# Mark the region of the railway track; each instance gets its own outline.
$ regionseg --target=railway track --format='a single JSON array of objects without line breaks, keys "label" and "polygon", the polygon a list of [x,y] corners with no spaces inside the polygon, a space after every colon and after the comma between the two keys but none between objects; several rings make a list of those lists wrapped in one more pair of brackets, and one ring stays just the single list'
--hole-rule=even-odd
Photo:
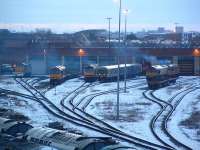
[{"label": "railway track", "polygon": [[[84,110],[79,108],[75,106],[74,107],[73,101],[75,98],[74,96],[72,100],[71,98],[68,102],[68,105],[66,106],[65,101],[67,99],[62,99],[61,104],[64,108],[68,109],[68,107],[67,106],[69,106],[70,105],[74,112],[80,114],[78,115],[82,114],[80,115],[86,117],[84,118],[89,118],[93,122],[97,123],[97,122],[104,126],[106,127],[104,128],[109,128],[111,130],[116,131],[122,133],[121,131],[116,129],[117,128],[114,128],[108,124],[97,118],[96,118],[93,116],[83,111]],[[82,98],[81,99],[79,102],[84,100],[84,98],[87,98],[88,96],[91,98],[86,102],[88,106],[88,101],[91,102],[91,100],[98,96],[111,93],[116,92],[116,89],[114,89],[112,90],[106,91],[94,94],[89,95],[85,96]],[[140,86],[143,84],[138,84],[136,85],[128,87],[130,88],[135,88]],[[122,88],[121,90],[123,90]],[[93,97],[90,97],[91,96]],[[78,112],[75,112],[76,111]]]},{"label": "railway track", "polygon": [[2,93],[8,95],[12,95],[22,97],[27,99],[31,99],[34,100],[32,99],[36,100],[33,96],[21,93],[14,91],[1,88],[0,89],[0,93]]},{"label": "railway track", "polygon": [[[74,99],[70,101],[70,103],[74,108],[74,109],[78,108],[80,104],[84,102],[86,99],[86,101],[81,108],[84,112],[86,108],[91,102],[94,98],[99,96],[108,94],[117,92],[117,89],[112,89],[110,90],[105,90],[107,91],[93,93],[85,96],[80,99],[79,100],[75,105],[74,100]],[[145,85],[146,82],[142,82],[129,86],[127,86],[127,89],[135,88],[139,87],[143,85]],[[125,88],[120,88],[120,91],[123,91],[124,89]]]},{"label": "railway track", "polygon": [[[100,133],[105,134],[105,135],[113,137],[120,140],[125,141],[134,145],[141,148],[150,149],[168,149],[167,147],[156,144],[140,139],[133,137],[131,138],[126,135],[122,135],[112,132],[105,128],[101,126],[98,126],[94,124],[92,124],[88,122],[87,123],[83,120],[81,120],[72,116],[69,115],[60,109],[49,101],[42,95],[40,95],[42,93],[38,93],[36,92],[35,94],[41,96],[39,101],[44,107],[46,109],[52,114],[57,117],[76,125],[87,128],[88,129],[99,132]],[[28,90],[33,87],[28,87],[27,91]],[[45,104],[44,101],[49,103],[50,104]],[[41,97],[45,98],[41,101]],[[22,83],[22,85],[24,84],[26,83]],[[32,92],[31,90],[32,94],[34,94],[33,92]],[[25,88],[27,88],[26,86]]]},{"label": "railway track", "polygon": [[[195,90],[197,88],[192,86],[177,93],[172,97],[167,102],[156,97],[154,93],[156,91],[147,91],[143,93],[144,97],[153,102],[159,105],[161,109],[152,119],[150,123],[150,127],[153,134],[159,142],[166,146],[170,147],[171,149],[192,150],[192,148],[191,148],[177,140],[171,133],[169,133],[167,126],[167,121],[168,123],[169,119],[175,110],[178,105],[183,99],[186,95]],[[159,134],[162,133],[162,135]]]},{"label": "railway track", "polygon": [[[167,146],[164,146],[163,147],[159,145],[156,146],[155,144],[154,146],[151,147],[150,145],[149,147],[148,146],[146,148],[152,148],[152,149],[156,149],[159,148],[159,149],[171,149],[170,147]],[[32,97],[26,97],[30,99],[31,98],[35,100],[39,100],[33,96]],[[42,96],[39,99],[44,101],[44,100]],[[83,88],[87,89],[87,86]],[[82,89],[79,92],[80,92],[85,89]],[[107,93],[101,93],[101,94],[107,94]],[[90,85],[88,87],[93,85]],[[112,92],[115,92],[115,91],[112,91]],[[37,92],[35,92],[35,95]],[[39,93],[38,95],[40,95]],[[98,96],[97,94],[96,96]],[[76,110],[77,108],[75,108]],[[126,139],[125,141],[127,141]],[[60,113],[62,114],[61,112]],[[129,142],[132,143],[132,142]],[[77,94],[77,95],[79,95]],[[143,145],[145,147],[144,145]],[[156,148],[156,147],[158,147]],[[109,91],[108,92],[109,92]],[[111,91],[110,91],[111,92]],[[94,95],[93,95],[94,96]],[[65,116],[65,115],[64,115]],[[111,135],[112,136],[112,135]],[[115,137],[115,136],[114,137]],[[136,144],[137,145],[137,144]],[[151,144],[150,144],[151,145]]]},{"label": "railway track", "polygon": [[[42,77],[44,78],[39,77],[41,78],[37,78],[33,79],[29,78],[26,80],[27,83],[33,87],[37,87],[35,85],[42,81],[42,80],[47,78]],[[42,87],[42,92],[40,89],[40,91],[43,95],[47,92],[53,88],[55,87],[51,87],[49,84],[47,87],[43,89]]]},{"label": "railway track", "polygon": [[138,146],[143,148],[150,149],[168,149],[168,147],[163,146],[146,141],[135,137],[128,137],[128,135],[126,134],[122,134],[109,131],[110,130],[101,126],[96,125],[83,119],[80,119],[76,117],[70,115],[66,113],[56,106],[36,89],[35,88],[30,86],[30,85],[21,79],[21,81],[16,80],[16,82],[17,82],[22,85],[25,89],[31,93],[40,104],[52,114],[57,117],[64,120],[72,123],[73,124],[93,130],[106,135],[109,136],[111,136],[120,140],[128,142],[133,144],[138,147]]},{"label": "railway track", "polygon": [[[113,133],[119,134],[132,139],[137,140],[141,142],[144,142],[144,141],[145,140],[142,140],[138,138],[131,136],[119,130],[97,118],[85,112],[81,109],[77,107],[74,106],[73,102],[75,98],[74,96],[72,99],[68,100],[68,105],[65,104],[65,100],[66,100],[67,97],[65,97],[65,99],[62,99],[61,104],[64,108],[69,109],[69,107],[67,106],[71,105],[71,110],[73,107],[73,111],[76,111],[83,116],[85,116],[85,117],[90,119],[91,120],[93,121],[91,122],[95,122],[101,125],[102,126],[103,126],[109,130],[111,132],[115,132]],[[98,96],[111,93],[116,92],[116,89],[111,89],[113,90],[110,90],[94,94],[89,95],[93,97],[90,98],[93,99]],[[139,83],[141,84],[133,85],[128,87],[130,90],[130,88],[134,88],[144,85],[144,83]],[[82,92],[80,91],[85,92],[80,88],[82,87],[81,85],[78,89],[81,89],[81,90],[77,92],[77,89],[73,92],[81,93],[79,92]],[[163,147],[160,149],[170,149],[167,147]],[[152,142],[145,141],[145,142],[146,143],[150,144]],[[119,89],[122,90],[123,90],[123,88]],[[86,89],[85,87],[84,91]],[[74,94],[77,95],[79,94]],[[87,97],[86,95],[85,97]],[[89,101],[91,101],[90,99]]]}]

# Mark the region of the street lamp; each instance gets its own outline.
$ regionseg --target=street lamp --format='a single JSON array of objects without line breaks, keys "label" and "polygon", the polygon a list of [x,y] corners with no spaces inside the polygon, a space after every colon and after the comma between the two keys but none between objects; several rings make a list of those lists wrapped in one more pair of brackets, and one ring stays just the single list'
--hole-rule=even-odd
[{"label": "street lamp", "polygon": [[106,17],[108,18],[104,18],[108,20],[108,24],[109,36],[109,49],[111,47],[110,44],[110,23],[112,18],[110,17]]},{"label": "street lamp", "polygon": [[[126,51],[127,48],[127,16],[129,12],[128,8],[127,10],[126,8],[123,12],[125,15],[125,28],[124,41],[124,45]],[[127,56],[125,52],[125,65],[124,80],[124,91],[126,94],[127,84],[126,86],[127,74]]]},{"label": "street lamp", "polygon": [[120,89],[119,85],[120,73],[120,64],[119,55],[121,48],[121,44],[120,46],[121,42],[121,39],[120,41],[121,35],[120,36],[121,33],[121,0],[118,2],[120,3],[119,8],[119,33],[118,37],[119,35],[118,39],[119,37],[118,42],[119,49],[117,55],[118,70],[117,81],[117,120],[119,120],[119,87]]},{"label": "street lamp", "polygon": [[199,57],[200,55],[200,50],[199,49],[195,49],[193,52],[193,54],[195,57]]},{"label": "street lamp", "polygon": [[83,71],[82,66],[82,55],[83,57],[85,53],[83,49],[79,49],[78,53],[80,58],[80,74],[81,76]]},{"label": "street lamp", "polygon": [[200,58],[199,60],[200,54],[200,49],[194,49],[193,52],[193,54],[195,62],[195,74],[198,75],[199,75],[200,71],[199,62],[200,64]]}]

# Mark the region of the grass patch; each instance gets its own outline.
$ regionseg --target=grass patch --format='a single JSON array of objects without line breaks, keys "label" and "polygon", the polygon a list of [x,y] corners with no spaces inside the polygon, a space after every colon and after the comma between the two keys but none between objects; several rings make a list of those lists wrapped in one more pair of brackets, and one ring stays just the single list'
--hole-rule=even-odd
[{"label": "grass patch", "polygon": [[190,117],[180,122],[180,125],[183,126],[184,126],[190,129],[200,129],[200,111],[196,111],[192,113]]},{"label": "grass patch", "polygon": [[4,118],[12,119],[18,121],[26,121],[30,120],[28,117],[20,113],[14,111],[10,109],[2,108],[0,108],[0,116]]},{"label": "grass patch", "polygon": [[[123,103],[121,104],[120,105],[120,110],[119,115],[120,113],[119,121],[130,122],[135,122],[144,119],[142,109],[136,107],[136,104],[132,103]],[[107,101],[99,102],[95,103],[96,106],[99,111],[100,109],[100,111],[99,115],[106,120],[116,120],[116,103],[110,100],[111,101]],[[152,105],[149,103],[138,103],[141,105]]]}]

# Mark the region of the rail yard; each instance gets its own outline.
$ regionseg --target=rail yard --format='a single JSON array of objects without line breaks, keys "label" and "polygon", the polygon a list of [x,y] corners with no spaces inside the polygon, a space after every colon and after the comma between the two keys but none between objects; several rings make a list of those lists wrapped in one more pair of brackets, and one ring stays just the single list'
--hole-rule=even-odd
[{"label": "rail yard", "polygon": [[[120,82],[120,114],[119,119],[116,119],[116,84],[115,80],[106,82],[96,81],[90,82],[86,82],[83,77],[65,80],[62,83],[51,86],[49,78],[31,77],[19,77],[1,76],[0,91],[0,101],[1,109],[5,111],[0,117],[8,118],[9,111],[15,111],[29,118],[27,122],[33,126],[46,126],[50,123],[55,122],[59,122],[63,124],[63,129],[48,134],[50,138],[46,138],[45,133],[49,133],[50,129],[47,130],[38,128],[34,129],[34,132],[29,131],[23,132],[12,130],[18,132],[12,136],[6,135],[12,131],[10,125],[2,127],[1,138],[5,137],[9,139],[9,143],[4,146],[12,147],[16,141],[19,142],[21,138],[27,144],[33,145],[33,149],[37,148],[44,149],[49,146],[58,149],[68,150],[70,146],[77,148],[79,144],[67,144],[69,147],[62,145],[62,141],[56,140],[51,141],[55,133],[62,132],[71,133],[75,135],[74,140],[83,137],[82,148],[88,144],[86,140],[87,139],[98,147],[97,149],[106,149],[106,147],[110,149],[157,149],[197,149],[200,145],[198,141],[198,127],[192,128],[200,120],[193,120],[193,122],[187,122],[192,119],[195,112],[199,112],[199,96],[200,78],[196,76],[192,76],[188,77],[184,76],[177,77],[176,83],[169,83],[169,85],[154,89],[149,89],[146,76],[136,76],[127,79],[127,91],[124,93],[124,83],[122,79]],[[39,134],[44,134],[44,136],[37,136],[35,132]],[[26,134],[33,138],[28,138]],[[103,147],[102,143],[105,143]]]},{"label": "rail yard", "polygon": [[199,12],[200,0],[174,0],[76,0],[0,0],[0,150],[200,150],[200,25]]}]

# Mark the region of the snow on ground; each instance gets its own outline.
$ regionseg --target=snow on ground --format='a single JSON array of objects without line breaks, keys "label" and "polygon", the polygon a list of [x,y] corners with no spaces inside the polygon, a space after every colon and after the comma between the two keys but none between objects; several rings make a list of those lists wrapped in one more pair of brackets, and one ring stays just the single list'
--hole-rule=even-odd
[{"label": "snow on ground", "polygon": [[[94,116],[103,120],[125,132],[134,136],[148,140],[153,142],[158,143],[153,136],[149,128],[149,123],[153,115],[155,115],[159,109],[157,105],[150,102],[143,97],[142,92],[147,89],[147,85],[143,85],[145,86],[140,86],[140,88],[135,88],[129,89],[127,93],[125,93],[121,92],[120,97],[120,120],[116,122],[116,93],[112,93],[105,95],[99,96],[94,99],[93,100],[87,108],[86,111]],[[116,83],[110,83],[113,87],[116,86]]]},{"label": "snow on ground", "polygon": [[[43,107],[41,104],[35,101],[15,96],[10,96],[8,97],[0,97],[0,106],[4,108],[12,109],[25,115],[31,119],[30,123],[34,125],[35,126],[44,126],[48,124],[49,122],[53,122],[58,121],[63,123],[65,128],[74,129],[82,131],[84,134],[89,135],[91,136],[95,134],[98,136],[102,136],[104,135],[95,132],[91,132],[90,130],[84,128],[65,121],[66,120],[59,119],[51,114],[45,109]],[[59,105],[60,100],[69,92],[70,92],[82,84],[83,84],[83,80],[76,79],[72,79],[63,84],[56,87],[56,95],[55,92],[55,88],[46,93],[49,99],[56,104]],[[9,85],[10,88],[13,89],[19,85],[12,79],[6,79],[6,81],[11,82],[12,80],[12,85]],[[21,92],[25,91],[20,85],[17,89]],[[67,93],[66,89],[70,90]],[[27,92],[25,92],[25,94],[30,94]]]},{"label": "snow on ground", "polygon": [[[73,80],[69,80],[60,85],[56,86],[56,88],[54,88],[45,93],[45,96],[55,104],[61,109],[64,110],[62,106],[60,104],[61,99],[62,99],[67,95],[71,93],[72,91],[76,89],[84,83],[84,80],[76,79],[71,79]],[[85,91],[79,93],[76,97],[75,102],[74,100],[75,105],[82,97],[92,94],[113,89],[116,89],[116,83],[104,83],[98,84],[100,83],[96,82],[97,85],[93,86],[92,85],[88,88],[84,90]],[[139,81],[135,80],[134,81],[130,80],[127,82],[127,86],[133,85],[133,83],[139,83],[144,82],[144,79],[143,79]],[[123,84],[123,82],[120,82],[121,87]],[[89,83],[85,84],[88,85],[89,85]]]},{"label": "snow on ground", "polygon": [[0,88],[4,88],[3,89],[15,91],[20,93],[29,94],[30,96],[30,93],[25,90],[20,86],[22,85],[16,84],[16,83],[14,79],[13,78],[5,77],[1,76],[0,81]]},{"label": "snow on ground", "polygon": [[[200,112],[200,103],[198,103],[200,97],[199,94],[199,90],[192,92],[187,95],[186,96],[178,106],[176,110],[173,114],[168,124],[168,128],[171,134],[183,143],[194,149],[198,150],[200,146],[200,137],[198,131],[200,132],[200,116],[198,121],[196,118],[192,120],[189,120],[199,125],[195,128],[190,128],[187,123],[185,126],[181,125],[182,122],[191,117],[191,115],[195,112],[199,112],[200,115]],[[199,78],[197,77],[185,77],[178,80],[179,83],[175,85],[157,90],[157,91],[153,93],[159,98],[164,100],[167,101],[177,93],[184,90],[188,88],[192,85],[199,86],[200,82]]]},{"label": "snow on ground", "polygon": [[[116,93],[110,93],[106,95],[102,95],[95,98],[93,100],[87,108],[86,111],[91,114],[103,120],[129,134],[151,141],[155,143],[159,143],[153,136],[151,132],[149,127],[149,123],[152,118],[159,110],[159,106],[147,100],[143,97],[142,92],[148,89],[146,84],[140,87],[128,89],[128,93],[121,92],[120,97],[120,120],[118,121],[115,120],[116,114]],[[104,136],[97,133],[81,127],[72,124],[57,118],[56,118],[48,112],[37,102],[31,100],[23,99],[19,97],[15,97],[7,98],[0,97],[0,106],[6,108],[11,108],[16,111],[24,114],[30,118],[32,123],[36,125],[42,126],[46,125],[50,122],[54,121],[58,121],[63,122],[66,128],[76,128],[80,130],[86,134],[90,136]],[[178,126],[183,120],[188,118],[195,109],[200,109],[200,103],[195,102],[199,100],[194,92],[191,99],[191,94],[185,98],[184,102],[177,108],[178,112],[174,115],[178,117],[173,117],[171,122],[169,124],[170,127],[171,123],[173,128],[178,127],[174,130],[181,131],[180,135],[186,134],[192,142],[192,144],[194,140],[199,141],[199,133],[197,134],[195,129],[189,129],[182,126]],[[60,105],[60,100],[65,96],[70,93],[84,83],[84,81],[78,78],[76,79],[69,80],[58,86],[46,92],[45,96],[49,98],[55,104],[60,108],[62,108]],[[190,84],[195,82],[194,77],[183,77],[179,79],[178,84],[168,87],[157,90],[155,93],[159,98],[167,99],[172,96],[178,92],[187,88]],[[116,82],[111,82],[109,83],[104,83],[95,85],[88,88],[77,96],[75,103],[79,101],[81,98],[90,94],[106,91],[112,89],[116,89]],[[20,85],[16,84],[14,80],[6,78],[7,79],[0,79],[0,88],[3,88],[13,90],[27,94],[29,93],[23,89]],[[139,80],[127,80],[127,86],[134,85],[145,82],[144,78]],[[124,86],[124,82],[120,82],[120,87]],[[188,81],[192,81],[189,84]],[[195,144],[199,142],[194,142]]]},{"label": "snow on ground", "polygon": [[[11,96],[11,100],[4,98],[0,99],[0,106],[4,107],[5,108],[10,108],[27,116],[31,119],[31,123],[38,126],[42,126],[46,125],[50,122],[58,121],[63,123],[65,126],[65,128],[76,129],[80,130],[81,131],[85,134],[91,136],[95,136],[93,135],[99,136],[103,136],[102,134],[94,132],[92,132],[89,130],[84,128],[65,121],[57,118],[52,115],[39,104],[39,103],[32,100],[25,99],[14,96]],[[52,89],[46,93],[46,96],[59,107],[62,108],[60,105],[60,100],[69,93],[84,83],[84,81],[77,78],[78,79],[73,79],[66,82],[62,84],[57,86],[57,87]],[[31,94],[25,90],[11,78],[7,78],[5,79],[1,79],[0,86],[0,87],[11,90],[26,94]],[[28,81],[31,82],[31,80]]]},{"label": "snow on ground", "polygon": [[[75,100],[74,103],[77,104],[81,98],[82,98],[89,95],[94,94],[101,92],[112,90],[115,90],[117,88],[117,84],[114,82],[110,82],[108,83],[104,83],[98,84],[94,86],[92,86],[88,88],[83,92],[78,95]],[[140,84],[144,83],[145,85],[145,79],[140,79],[136,80],[134,79],[132,80],[127,80],[127,87]],[[122,81],[120,81],[120,86],[121,88],[124,87],[124,82]],[[78,107],[80,107],[86,103],[84,102],[88,99],[86,99],[82,102],[81,102],[80,106]],[[88,98],[90,98],[89,96]]]},{"label": "snow on ground", "polygon": [[[50,147],[40,147],[40,150],[57,150],[57,149]],[[36,150],[38,150],[37,148]]]},{"label": "snow on ground", "polygon": [[[169,131],[174,134],[176,138],[183,142],[187,145],[191,147],[195,150],[199,150],[200,144],[200,133],[199,135],[200,129],[200,117],[198,114],[197,118],[192,118],[189,120],[188,121],[191,121],[187,124],[183,125],[180,125],[189,118],[196,112],[200,113],[200,101],[199,103],[200,95],[200,90],[196,90],[196,91],[190,93],[185,97],[184,98],[177,108],[175,112],[171,118],[170,122],[168,123]],[[190,125],[191,123],[191,126],[187,126]]]},{"label": "snow on ground", "polygon": [[51,99],[52,98],[53,98],[59,101],[60,100],[65,96],[80,86],[84,83],[84,80],[83,80],[76,78],[77,79],[72,79],[64,82],[64,83],[53,88],[47,92],[45,94],[46,97]]},{"label": "snow on ground", "polygon": [[[155,115],[159,108],[156,104],[153,104],[147,100],[143,98],[142,93],[145,89],[146,88],[138,88],[136,89],[131,89],[130,88],[129,93],[121,93],[120,96],[120,121],[116,121],[115,119],[116,115],[116,94],[109,94],[96,97],[90,104],[86,111],[91,114],[103,120],[124,131],[135,136],[157,143],[157,142],[150,131],[149,127],[149,123],[153,116]],[[169,98],[178,92],[182,91],[190,86],[192,81],[194,84],[194,77],[181,77],[176,85],[172,85],[168,87],[166,87],[156,91],[155,94],[160,98]],[[113,83],[113,84],[109,86],[116,86],[116,83]],[[188,79],[189,83],[186,82]]]},{"label": "snow on ground", "polygon": [[[59,119],[51,114],[45,109],[44,109],[42,105],[35,101],[23,98],[16,96],[0,96],[0,108],[12,109],[13,110],[16,112],[17,112],[21,113],[30,118],[29,124],[30,123],[35,126],[45,126],[49,124],[47,123],[58,121],[63,123],[65,128],[73,130],[78,130],[82,131],[85,135],[92,136],[103,136],[102,134],[91,131],[88,129],[86,129],[65,121],[66,120]],[[1,79],[0,86],[1,87],[7,89],[13,90],[26,94],[30,94],[27,92],[12,79],[5,79],[4,78],[3,83]],[[77,79],[69,81],[71,82],[68,86],[64,86],[70,89],[73,89],[72,83],[74,82],[74,88],[78,87],[80,82],[83,82],[78,79]],[[57,88],[59,91],[57,95],[59,95],[59,92],[62,92],[61,89],[63,89],[63,95],[64,94],[66,94],[63,87],[59,88],[59,85]],[[52,150],[52,148],[45,147],[43,148],[42,146],[41,150]],[[9,82],[9,84],[5,84],[5,82]],[[36,149],[39,150],[39,149],[40,148]]]},{"label": "snow on ground", "polygon": [[171,97],[179,92],[184,90],[190,87],[192,82],[192,84],[195,83],[196,80],[193,79],[196,78],[192,76],[190,77],[181,77],[177,80],[177,84],[173,85],[163,88],[156,90],[154,93],[156,96],[157,97],[164,100],[169,100],[170,98]]},{"label": "snow on ground", "polygon": [[[64,108],[60,105],[60,101],[66,96],[76,89],[80,86],[84,84],[84,80],[76,79],[72,79],[67,81],[62,84],[55,87],[45,93],[45,96],[58,107],[62,110],[64,110]],[[71,114],[70,112],[69,114]]]}]

